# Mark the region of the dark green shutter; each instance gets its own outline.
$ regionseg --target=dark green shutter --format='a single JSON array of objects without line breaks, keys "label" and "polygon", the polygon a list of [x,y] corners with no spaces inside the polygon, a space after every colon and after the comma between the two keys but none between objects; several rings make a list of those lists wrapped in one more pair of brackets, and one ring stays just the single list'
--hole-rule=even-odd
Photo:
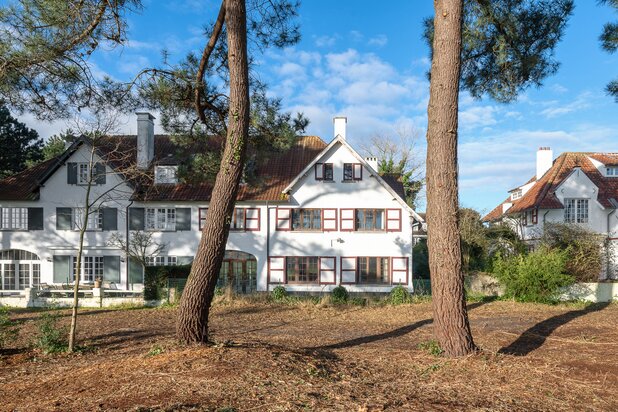
[{"label": "dark green shutter", "polygon": [[95,166],[95,172],[96,180],[95,178],[96,183],[101,185],[106,184],[106,169],[105,164],[101,163],[97,163],[93,166]]},{"label": "dark green shutter", "polygon": [[77,184],[77,163],[67,163],[67,183],[70,184]]},{"label": "dark green shutter", "polygon": [[110,282],[119,283],[120,281],[120,256],[103,256],[103,280]]},{"label": "dark green shutter", "polygon": [[144,218],[145,208],[129,208],[129,230],[144,230]]},{"label": "dark green shutter", "polygon": [[70,266],[72,256],[60,255],[54,255],[53,258],[53,283],[69,283],[71,264]]},{"label": "dark green shutter", "polygon": [[117,214],[118,208],[101,208],[103,223],[102,229],[105,231],[109,231],[118,230],[117,225]]},{"label": "dark green shutter", "polygon": [[28,230],[43,230],[43,208],[28,208]]},{"label": "dark green shutter", "polygon": [[144,269],[142,265],[139,261],[134,258],[129,258],[129,273],[128,275],[130,284],[134,284],[139,283],[139,284],[144,283]]},{"label": "dark green shutter", "polygon": [[176,208],[176,231],[187,231],[191,230],[191,208]]},{"label": "dark green shutter", "polygon": [[56,230],[72,230],[72,208],[56,208]]},{"label": "dark green shutter", "polygon": [[189,265],[193,263],[194,257],[192,256],[178,256],[177,259],[177,265]]}]

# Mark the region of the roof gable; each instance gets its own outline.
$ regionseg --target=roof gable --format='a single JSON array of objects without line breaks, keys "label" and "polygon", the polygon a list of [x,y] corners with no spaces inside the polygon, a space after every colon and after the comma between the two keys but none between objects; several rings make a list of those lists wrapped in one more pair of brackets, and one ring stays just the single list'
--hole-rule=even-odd
[{"label": "roof gable", "polygon": [[403,192],[403,188],[399,190],[393,188],[398,186],[397,179],[392,176],[385,177],[380,175],[377,171],[373,169],[363,157],[358,154],[341,135],[337,135],[320,153],[316,155],[314,159],[303,168],[301,172],[297,174],[295,178],[283,189],[283,193],[287,194],[294,190],[300,183],[302,179],[313,175],[312,171],[316,163],[319,163],[338,143],[344,148],[366,169],[370,172],[371,176],[375,177],[382,187],[386,189],[402,207],[418,221],[423,222],[423,218],[411,208],[407,204],[404,199],[405,195]]}]

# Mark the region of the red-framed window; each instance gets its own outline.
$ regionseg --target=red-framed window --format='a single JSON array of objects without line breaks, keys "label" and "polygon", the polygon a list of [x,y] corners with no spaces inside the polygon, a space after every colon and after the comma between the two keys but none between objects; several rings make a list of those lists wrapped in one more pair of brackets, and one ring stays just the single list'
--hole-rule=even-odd
[{"label": "red-framed window", "polygon": [[386,209],[386,231],[394,232],[398,232],[402,230],[402,209]]},{"label": "red-framed window", "polygon": [[318,180],[329,181],[333,181],[334,177],[333,170],[333,163],[316,163],[314,167],[315,171],[315,179]]},{"label": "red-framed window", "polygon": [[362,163],[344,163],[343,174],[343,181],[357,181],[362,180]]},{"label": "red-framed window", "polygon": [[390,267],[390,257],[357,257],[357,280],[359,284],[366,284],[387,285],[391,283],[390,274],[391,276]]},{"label": "red-framed window", "polygon": [[320,258],[315,256],[308,257],[304,256],[289,256],[285,258],[285,283],[290,284],[319,284],[320,276]]},{"label": "red-framed window", "polygon": [[292,209],[291,214],[292,223],[291,226],[291,230],[296,231],[322,231],[322,209]]},{"label": "red-framed window", "polygon": [[[260,212],[260,208],[235,208],[233,212],[230,224],[230,231],[259,231],[261,226]],[[199,208],[198,212],[199,218],[199,229],[202,230],[205,224],[208,208]]]},{"label": "red-framed window", "polygon": [[385,227],[385,209],[355,209],[355,230],[360,231],[384,231]]},{"label": "red-framed window", "polygon": [[538,222],[538,209],[536,208],[532,210],[531,215],[532,224],[537,224]]}]

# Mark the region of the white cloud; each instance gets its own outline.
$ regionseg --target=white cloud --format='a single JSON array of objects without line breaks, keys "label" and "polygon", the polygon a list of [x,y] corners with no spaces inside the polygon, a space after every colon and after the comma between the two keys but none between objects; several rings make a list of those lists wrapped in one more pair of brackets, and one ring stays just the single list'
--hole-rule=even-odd
[{"label": "white cloud", "polygon": [[592,94],[587,92],[578,95],[575,100],[569,103],[565,104],[561,102],[555,101],[548,102],[549,107],[541,111],[541,115],[545,116],[547,118],[553,118],[577,111],[590,107],[591,105]]},{"label": "white cloud", "polygon": [[385,46],[388,42],[388,39],[386,35],[382,34],[380,34],[368,40],[368,45],[373,46],[381,47]]},{"label": "white cloud", "polygon": [[332,36],[324,35],[322,36],[315,36],[314,38],[314,42],[316,46],[321,48],[324,47],[333,47],[337,40],[337,36]]}]

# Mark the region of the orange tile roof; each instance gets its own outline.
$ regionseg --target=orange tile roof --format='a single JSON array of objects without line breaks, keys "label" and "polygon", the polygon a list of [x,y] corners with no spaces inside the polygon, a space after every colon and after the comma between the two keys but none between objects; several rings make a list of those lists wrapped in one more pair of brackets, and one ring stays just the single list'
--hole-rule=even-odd
[{"label": "orange tile roof", "polygon": [[[610,153],[565,152],[555,159],[552,166],[520,199],[513,201],[513,206],[506,212],[509,214],[521,212],[535,208],[546,209],[559,209],[564,207],[555,194],[557,188],[569,175],[578,166],[598,188],[599,192],[597,199],[602,206],[614,208],[610,199],[618,199],[618,178],[606,177],[602,175],[589,158],[597,160],[607,165],[618,164],[618,154]],[[495,221],[503,215],[501,211],[502,204],[510,200],[508,199],[483,217],[483,221]]]}]

